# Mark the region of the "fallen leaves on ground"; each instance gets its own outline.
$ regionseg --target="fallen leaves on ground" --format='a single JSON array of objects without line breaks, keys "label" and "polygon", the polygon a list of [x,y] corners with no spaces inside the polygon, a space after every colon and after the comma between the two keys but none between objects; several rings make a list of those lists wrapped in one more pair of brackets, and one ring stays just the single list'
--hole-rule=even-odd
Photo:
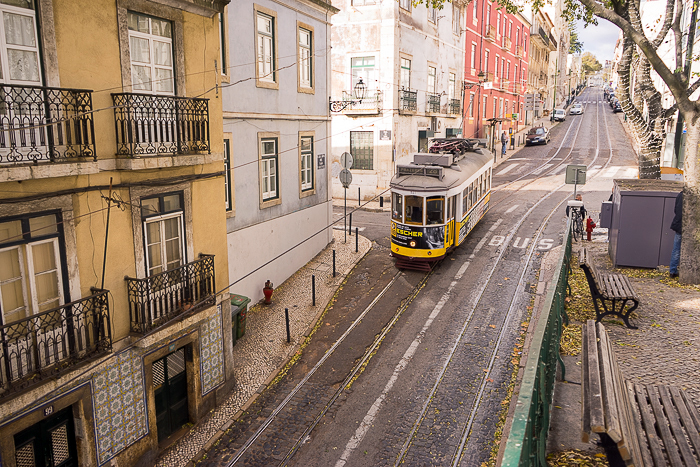
[{"label": "fallen leaves on ground", "polygon": [[587,454],[578,450],[571,450],[548,454],[547,459],[548,466],[553,467],[579,466],[584,467],[603,467],[608,465],[607,459],[604,454]]}]

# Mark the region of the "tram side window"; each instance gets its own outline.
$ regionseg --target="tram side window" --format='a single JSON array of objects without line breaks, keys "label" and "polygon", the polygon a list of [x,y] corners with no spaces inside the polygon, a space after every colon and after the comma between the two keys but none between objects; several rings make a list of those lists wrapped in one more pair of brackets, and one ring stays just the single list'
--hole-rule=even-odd
[{"label": "tram side window", "polygon": [[471,209],[474,203],[474,183],[472,182],[469,187],[469,209]]},{"label": "tram side window", "polygon": [[427,225],[436,224],[443,224],[444,201],[444,197],[431,197],[427,199],[426,205],[427,221]]},{"label": "tram side window", "polygon": [[462,216],[466,215],[468,211],[469,193],[469,187],[468,187],[463,191],[462,202]]},{"label": "tram side window", "polygon": [[491,169],[489,169],[488,176],[488,180],[487,189],[490,190],[491,186]]},{"label": "tram side window", "polygon": [[419,196],[405,196],[405,224],[423,225],[423,198]]},{"label": "tram side window", "polygon": [[403,195],[397,193],[393,193],[392,198],[392,219],[400,223],[402,222],[403,204]]}]

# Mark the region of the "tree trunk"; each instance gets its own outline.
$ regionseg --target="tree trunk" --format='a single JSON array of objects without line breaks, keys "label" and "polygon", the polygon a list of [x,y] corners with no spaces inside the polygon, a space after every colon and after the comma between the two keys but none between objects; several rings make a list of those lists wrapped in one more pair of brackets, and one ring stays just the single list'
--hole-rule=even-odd
[{"label": "tree trunk", "polygon": [[685,184],[684,195],[681,252],[681,258],[679,270],[679,277],[681,282],[687,284],[700,284],[700,191],[698,175],[698,159],[700,155],[700,117],[686,115],[687,128],[684,165],[684,178]]}]

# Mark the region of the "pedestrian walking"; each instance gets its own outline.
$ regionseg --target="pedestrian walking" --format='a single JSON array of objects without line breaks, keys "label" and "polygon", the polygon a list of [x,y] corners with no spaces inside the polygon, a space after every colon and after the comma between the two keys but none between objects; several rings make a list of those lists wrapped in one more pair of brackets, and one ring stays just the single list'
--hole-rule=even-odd
[{"label": "pedestrian walking", "polygon": [[678,268],[680,260],[680,256],[682,233],[682,218],[683,196],[683,192],[681,191],[676,198],[674,210],[674,217],[670,227],[675,233],[673,248],[670,261],[669,273],[671,278],[674,278],[678,277]]},{"label": "pedestrian walking", "polygon": [[504,156],[506,155],[506,151],[508,139],[505,131],[503,131],[500,140],[501,138],[502,148],[502,156]]}]

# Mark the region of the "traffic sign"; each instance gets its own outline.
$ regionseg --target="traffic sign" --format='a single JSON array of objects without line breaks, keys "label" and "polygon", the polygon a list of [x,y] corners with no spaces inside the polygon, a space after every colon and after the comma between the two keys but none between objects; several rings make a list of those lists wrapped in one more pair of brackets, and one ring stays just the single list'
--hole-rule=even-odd
[{"label": "traffic sign", "polygon": [[517,113],[513,113],[511,116],[513,120],[517,120],[519,118],[519,114]]},{"label": "traffic sign", "polygon": [[340,160],[341,166],[345,169],[349,169],[352,167],[353,163],[353,159],[352,155],[348,152],[345,152],[341,155]]},{"label": "traffic sign", "polygon": [[343,169],[342,169],[339,175],[339,179],[343,187],[347,189],[350,185],[352,181],[352,175],[350,171],[346,168],[345,168]]},{"label": "traffic sign", "polygon": [[565,183],[567,184],[584,185],[586,182],[586,175],[587,167],[584,165],[567,165],[566,170]]}]

